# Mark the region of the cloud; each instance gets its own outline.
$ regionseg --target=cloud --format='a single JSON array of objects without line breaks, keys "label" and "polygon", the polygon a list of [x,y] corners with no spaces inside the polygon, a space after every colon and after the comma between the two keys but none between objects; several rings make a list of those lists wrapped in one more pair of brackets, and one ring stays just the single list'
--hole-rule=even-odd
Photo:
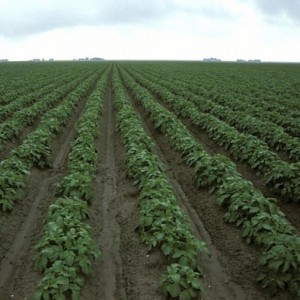
[{"label": "cloud", "polygon": [[72,1],[66,0],[0,0],[0,36],[11,37],[20,37],[49,31],[60,28],[67,28],[79,26],[124,25],[132,25],[157,27],[170,17],[180,14],[188,20],[190,16],[215,20],[220,19],[228,19],[236,17],[236,7],[241,0],[203,0],[199,1],[191,0],[116,0],[76,0]]},{"label": "cloud", "polygon": [[0,57],[7,58],[11,60],[29,59],[35,57],[52,57],[56,59],[66,59],[74,57],[97,56],[114,59],[197,59],[205,57],[217,57],[228,60],[233,60],[239,57],[247,59],[258,58],[265,60],[278,60],[299,61],[299,44],[296,38],[300,33],[299,0],[183,0],[72,0],[0,0]]},{"label": "cloud", "polygon": [[179,0],[174,0],[173,3],[175,12],[180,12],[185,13],[189,15],[193,15],[204,16],[208,18],[224,19],[233,17],[234,15],[233,11],[234,9],[233,5],[227,0],[227,4],[224,0],[204,0],[200,1],[188,0],[183,1]]},{"label": "cloud", "polygon": [[103,1],[91,0],[78,0],[74,1],[62,0],[58,1],[44,0],[31,0],[25,1],[19,0],[2,1],[0,7],[0,35],[8,37],[15,36],[24,36],[44,32],[58,28],[62,28],[86,25],[97,25],[106,24],[115,25],[124,23],[129,24],[133,23],[154,21],[168,14],[169,9],[170,0],[166,0],[162,1],[158,0],[147,1],[131,0],[124,1],[120,0],[111,1],[107,0]]},{"label": "cloud", "polygon": [[255,5],[261,10],[264,14],[273,18],[280,17],[282,16],[287,18],[294,22],[300,23],[300,0],[254,0]]}]

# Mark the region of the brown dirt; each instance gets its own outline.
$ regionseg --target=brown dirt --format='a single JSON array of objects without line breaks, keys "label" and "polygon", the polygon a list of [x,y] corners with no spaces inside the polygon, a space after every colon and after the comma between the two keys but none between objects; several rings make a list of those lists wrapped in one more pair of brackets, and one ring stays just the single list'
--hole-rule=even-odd
[{"label": "brown dirt", "polygon": [[99,172],[96,178],[95,195],[91,210],[90,222],[93,226],[93,231],[103,255],[94,265],[92,274],[88,277],[82,290],[81,300],[96,299],[133,299],[158,300],[163,299],[158,287],[158,279],[164,264],[164,260],[158,252],[148,254],[145,248],[139,241],[138,235],[135,231],[138,221],[138,210],[136,202],[138,191],[131,180],[126,176],[126,167],[124,163],[124,149],[119,134],[114,131],[114,112],[112,104],[112,97],[111,84],[109,84],[105,99],[104,111],[100,126],[100,132],[97,144],[100,162]]}]

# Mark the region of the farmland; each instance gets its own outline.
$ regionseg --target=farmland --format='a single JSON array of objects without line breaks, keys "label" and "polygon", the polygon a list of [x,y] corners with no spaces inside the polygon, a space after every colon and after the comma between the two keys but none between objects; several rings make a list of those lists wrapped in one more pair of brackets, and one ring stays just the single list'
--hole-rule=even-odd
[{"label": "farmland", "polygon": [[0,67],[0,299],[158,299],[268,299],[283,300],[300,298],[300,76],[299,64],[257,64],[178,62],[48,62],[44,63],[2,63]]}]

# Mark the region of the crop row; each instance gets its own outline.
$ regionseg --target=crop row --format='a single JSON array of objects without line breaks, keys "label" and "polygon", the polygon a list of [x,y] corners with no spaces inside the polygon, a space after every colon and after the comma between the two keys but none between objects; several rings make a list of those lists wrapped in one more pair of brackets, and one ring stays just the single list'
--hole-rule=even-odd
[{"label": "crop row", "polygon": [[95,140],[99,132],[99,120],[102,113],[104,96],[107,85],[108,73],[108,69],[103,75],[101,79],[96,86],[95,91],[91,94],[86,103],[85,113],[81,116],[68,156],[68,171],[56,188],[56,196],[58,197],[54,204],[50,205],[46,222],[43,231],[43,235],[36,247],[38,251],[38,256],[36,260],[37,265],[42,272],[43,276],[34,295],[35,300],[59,299],[63,300],[68,299],[68,295],[74,300],[79,299],[80,291],[84,281],[83,274],[88,274],[91,268],[92,260],[99,257],[100,253],[95,242],[91,237],[90,226],[83,222],[88,216],[88,203],[92,200],[93,181],[97,170],[98,158]]},{"label": "crop row", "polygon": [[[265,142],[271,147],[277,150],[283,151],[287,153],[292,161],[300,161],[300,139],[287,134],[282,127],[268,120],[263,120],[259,118],[251,116],[248,110],[246,109],[242,111],[233,110],[227,106],[218,104],[212,100],[198,95],[190,91],[190,87],[189,84],[177,81],[176,84],[169,78],[167,79],[164,77],[143,72],[143,76],[163,87],[165,87],[173,93],[186,99],[194,103],[199,111],[213,115],[219,119],[224,121],[238,130],[244,133],[248,133],[252,135],[256,136]],[[262,110],[260,115],[263,115]]]},{"label": "crop row", "polygon": [[220,98],[224,101],[229,102],[236,99],[254,108],[259,108],[268,111],[274,112],[288,118],[300,118],[298,102],[300,92],[297,88],[298,76],[298,70],[287,69],[282,72],[284,68],[277,68],[276,75],[268,69],[266,65],[259,69],[254,70],[249,66],[244,66],[242,69],[237,66],[221,65],[209,68],[202,64],[189,69],[189,72],[183,72],[184,70],[177,69],[177,74],[171,69],[160,68],[153,69],[153,73],[157,74],[157,69],[165,75],[168,70],[168,77],[176,78],[180,81],[187,82],[191,88],[197,90],[211,99]]},{"label": "crop row", "polygon": [[144,109],[151,119],[155,127],[167,137],[175,150],[181,153],[187,165],[194,167],[196,185],[200,188],[208,188],[211,193],[216,191],[217,203],[228,209],[223,218],[226,222],[233,223],[242,230],[242,235],[248,243],[253,243],[261,247],[262,253],[259,265],[263,267],[258,279],[264,287],[268,287],[271,293],[276,293],[278,289],[287,289],[294,295],[300,296],[300,238],[295,235],[295,230],[285,217],[278,207],[275,199],[264,197],[261,192],[253,187],[252,183],[244,179],[237,171],[233,162],[221,155],[210,155],[204,151],[202,146],[197,142],[175,115],[168,111],[156,102],[150,92],[141,86],[127,73],[122,70],[121,74],[125,85],[130,91],[135,99]]},{"label": "crop row", "polygon": [[91,72],[95,72],[97,68],[97,65],[93,66],[84,64],[75,64],[63,63],[43,63],[39,64],[29,63],[19,63],[1,64],[0,75],[1,86],[0,87],[0,105],[6,105],[24,95],[44,87],[45,82],[51,82],[55,78],[59,78],[61,74],[72,73],[78,73],[76,74]]},{"label": "crop row", "polygon": [[69,93],[76,88],[81,81],[85,79],[85,76],[81,77],[77,77],[71,81],[60,86],[44,96],[38,101],[30,107],[26,107],[15,112],[12,118],[0,124],[0,146],[11,139],[20,135],[23,129],[27,126],[31,125],[34,121],[40,117],[46,112],[53,106],[58,103]]},{"label": "crop row", "polygon": [[[38,101],[42,101],[42,97],[52,92],[53,90],[58,88],[63,85],[68,83],[78,77],[78,74],[68,73],[70,74],[64,74],[47,81],[44,81],[44,85],[38,89],[34,89],[28,93],[24,93],[14,100],[5,105],[1,107],[0,116],[0,120],[1,122],[7,119],[20,110],[33,104]],[[88,75],[86,72],[85,76],[88,77]]]},{"label": "crop row", "polygon": [[[299,133],[300,131],[298,107],[298,101],[289,99],[282,103],[284,89],[279,93],[280,99],[277,104],[274,98],[269,99],[266,94],[268,93],[269,89],[263,89],[262,93],[258,92],[258,87],[253,87],[259,80],[256,78],[252,78],[251,86],[245,84],[246,77],[239,84],[237,80],[223,82],[226,77],[226,73],[222,77],[222,81],[219,80],[219,75],[212,78],[208,78],[212,75],[208,73],[203,74],[196,72],[190,75],[185,73],[174,74],[171,68],[166,77],[165,74],[162,70],[152,72],[153,76],[165,77],[172,79],[174,83],[181,85],[186,84],[188,85],[188,89],[201,96],[206,99],[209,99],[222,105],[228,107],[237,112],[243,111],[258,119],[264,120],[268,120],[284,128],[285,131],[291,135],[296,137],[300,137]],[[232,88],[237,90],[226,93],[226,91],[229,85],[232,85]],[[294,108],[286,109],[293,104]]]},{"label": "crop row", "polygon": [[56,73],[51,73],[47,76],[40,76],[40,74],[28,74],[20,76],[20,78],[14,74],[10,82],[9,77],[5,76],[5,80],[4,85],[5,86],[1,85],[0,94],[0,101],[1,109],[8,105],[12,102],[16,100],[21,96],[26,95],[34,91],[45,88],[45,82],[48,82],[55,78]]},{"label": "crop row", "polygon": [[181,299],[190,299],[195,297],[202,288],[200,281],[201,272],[197,267],[196,257],[199,252],[208,252],[205,243],[200,241],[193,235],[189,221],[179,206],[175,195],[164,171],[165,168],[158,157],[154,152],[154,145],[150,137],[145,133],[141,122],[134,111],[125,95],[122,85],[115,70],[113,80],[114,103],[117,113],[117,128],[121,135],[126,151],[126,161],[129,176],[133,178],[134,182],[138,186],[140,193],[138,199],[138,203],[140,210],[140,214],[138,227],[141,234],[141,240],[147,246],[150,251],[153,248],[160,248],[164,255],[168,257],[171,261],[167,268],[167,272],[161,276],[161,284],[165,293],[173,297],[178,297]]},{"label": "crop row", "polygon": [[49,111],[43,116],[39,125],[35,130],[28,135],[21,145],[13,150],[9,158],[1,161],[0,166],[1,170],[0,181],[0,207],[3,211],[12,210],[15,201],[20,198],[23,189],[25,185],[27,176],[30,174],[30,170],[34,165],[40,167],[51,166],[51,144],[54,137],[67,122],[73,111],[77,103],[86,95],[98,78],[100,74],[96,73],[82,82],[79,86],[64,99],[62,103],[55,108]]},{"label": "crop row", "polygon": [[268,146],[262,141],[251,135],[240,133],[234,128],[221,121],[208,113],[204,113],[198,110],[194,103],[187,101],[182,97],[176,96],[167,89],[160,85],[152,82],[137,74],[133,74],[136,79],[154,93],[160,96],[162,100],[172,106],[175,111],[183,117],[187,117],[196,125],[208,133],[209,137],[213,139],[218,145],[223,147],[230,152],[235,159],[247,162],[251,168],[257,171],[265,176],[266,183],[271,189],[282,196],[285,201],[289,201],[300,202],[300,162],[290,164],[280,159],[279,156],[269,150]]}]

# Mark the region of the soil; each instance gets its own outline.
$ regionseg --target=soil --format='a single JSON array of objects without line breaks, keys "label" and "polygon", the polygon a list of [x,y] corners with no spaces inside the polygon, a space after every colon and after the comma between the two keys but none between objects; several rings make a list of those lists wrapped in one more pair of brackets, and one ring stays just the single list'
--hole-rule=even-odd
[{"label": "soil", "polygon": [[[85,300],[117,299],[124,300],[159,300],[166,299],[159,288],[159,277],[164,272],[167,261],[160,251],[156,250],[149,252],[140,241],[136,228],[138,224],[139,212],[136,200],[139,194],[138,188],[133,185],[133,180],[127,176],[127,170],[125,162],[125,152],[120,135],[115,131],[115,111],[113,107],[113,93],[110,79],[104,101],[104,110],[99,122],[99,134],[96,143],[99,159],[98,171],[95,178],[94,197],[90,203],[88,223],[91,227],[93,236],[102,252],[101,258],[94,262],[91,274],[86,276],[80,299]],[[223,222],[224,209],[217,206],[214,195],[210,195],[206,190],[199,190],[195,188],[192,168],[186,167],[179,153],[174,151],[164,136],[156,130],[141,108],[132,101],[137,114],[141,117],[144,128],[156,144],[156,153],[164,163],[169,181],[178,198],[178,202],[189,218],[195,235],[207,243],[212,256],[199,255],[199,263],[204,275],[203,280],[206,292],[197,299],[210,300],[253,300],[263,300],[270,299],[268,291],[261,288],[255,281],[259,271],[256,266],[261,250],[244,242],[239,229]],[[41,236],[49,205],[53,202],[55,185],[64,175],[66,171],[67,156],[78,120],[83,111],[86,98],[83,98],[74,112],[67,126],[56,138],[53,144],[53,168],[42,170],[34,168],[28,182],[22,200],[18,201],[11,213],[0,213],[0,300],[15,299],[19,300],[30,299],[41,277],[40,273],[36,271],[33,264],[36,253],[34,248]],[[183,120],[200,142],[204,144],[211,153],[223,153],[206,135]],[[240,163],[238,169],[246,178],[250,177],[265,194],[269,193],[256,176]],[[292,299],[290,295],[281,294],[271,299],[278,300]],[[297,224],[297,217],[290,212],[289,219]]]},{"label": "soil", "polygon": [[109,83],[105,99],[103,115],[100,124],[100,131],[97,146],[100,160],[99,171],[96,178],[95,195],[91,211],[94,211],[90,217],[99,246],[102,252],[102,257],[94,265],[92,274],[88,277],[82,290],[82,295],[80,299],[126,299],[130,300],[141,299],[149,300],[156,299],[164,299],[158,287],[158,279],[164,267],[164,259],[158,251],[147,253],[147,249],[140,243],[138,234],[135,230],[138,223],[138,209],[136,201],[138,190],[127,176],[126,166],[124,162],[125,153],[120,136],[115,130],[115,113],[113,106],[111,83]]}]

